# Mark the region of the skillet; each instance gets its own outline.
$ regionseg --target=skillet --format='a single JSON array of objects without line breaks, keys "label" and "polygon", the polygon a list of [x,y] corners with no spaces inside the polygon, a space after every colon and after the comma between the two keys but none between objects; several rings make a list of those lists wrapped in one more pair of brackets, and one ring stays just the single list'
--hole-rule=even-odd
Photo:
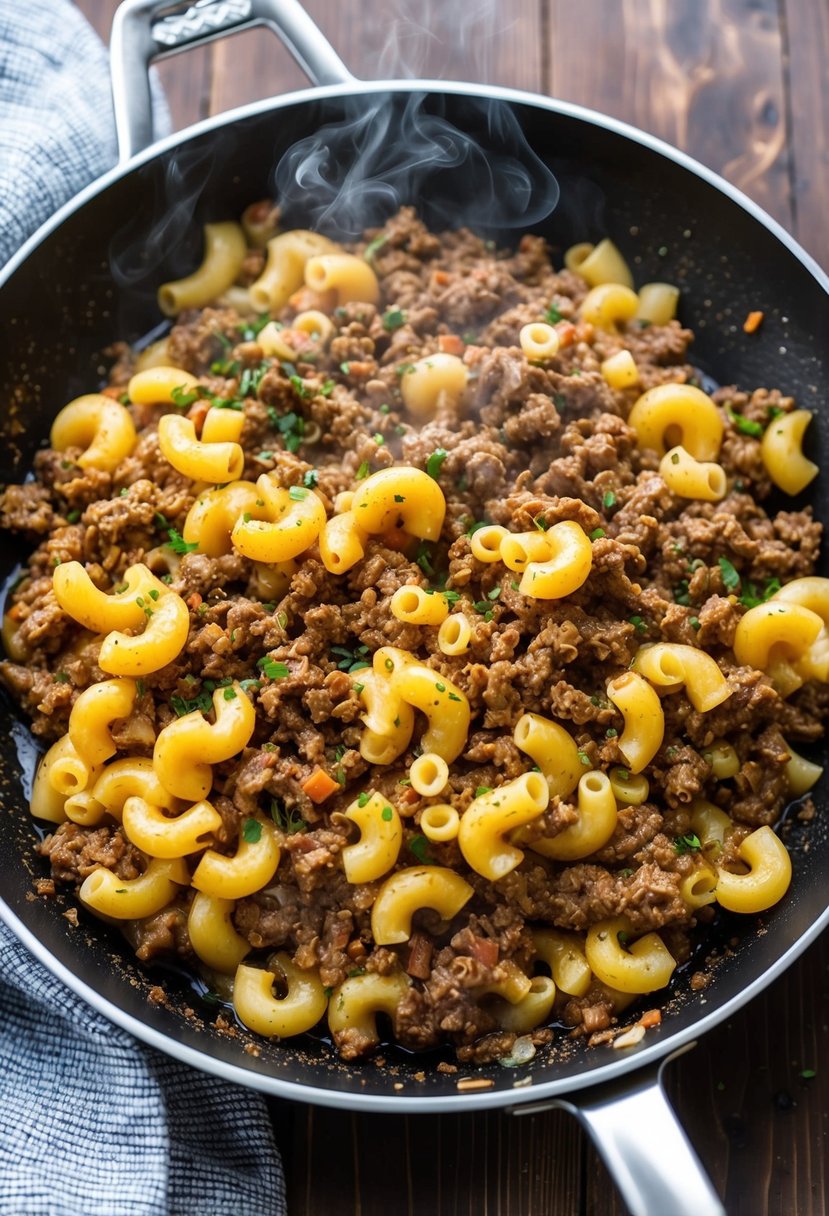
[{"label": "skillet", "polygon": [[[401,119],[415,107],[505,155],[518,142],[534,173],[541,162],[555,175],[561,198],[553,213],[523,222],[492,212],[490,235],[507,243],[523,228],[542,232],[556,248],[610,234],[633,264],[637,281],[666,278],[682,286],[681,318],[697,332],[693,358],[701,368],[729,383],[778,386],[814,409],[829,390],[829,279],[768,215],[716,175],[652,137],[587,109],[508,89],[424,81],[356,82],[295,0],[203,0],[189,10],[152,0],[126,0],[113,26],[113,88],[122,163],[47,222],[0,274],[0,390],[7,405],[2,420],[2,481],[21,480],[57,409],[103,376],[102,351],[115,339],[135,340],[158,324],[155,287],[196,262],[200,224],[237,215],[249,202],[272,192],[272,168],[296,142],[376,111]],[[387,1053],[392,1068],[360,1068],[338,1061],[322,1039],[279,1045],[262,1042],[259,1057],[244,1052],[247,1037],[229,1035],[181,976],[165,973],[166,1005],[150,1004],[146,992],[160,977],[139,971],[119,934],[84,918],[76,929],[63,918],[63,902],[30,900],[37,832],[26,808],[35,754],[26,728],[5,700],[0,745],[0,864],[4,878],[0,915],[35,955],[85,1000],[140,1039],[196,1067],[279,1096],[355,1110],[418,1113],[499,1107],[521,1114],[559,1104],[578,1116],[589,1130],[632,1211],[704,1215],[723,1209],[660,1088],[663,1064],[756,995],[790,965],[829,921],[825,892],[829,868],[826,792],[814,795],[819,814],[808,829],[791,818],[792,886],[783,902],[760,919],[724,920],[719,935],[729,946],[709,989],[693,993],[685,967],[662,1002],[663,1022],[630,1051],[589,1050],[564,1038],[519,1069],[461,1067],[455,1076],[438,1073],[434,1059]],[[235,110],[153,145],[148,67],[151,60],[255,24],[267,24],[281,36],[317,87]],[[411,180],[398,200],[417,204],[428,223],[446,223],[446,192],[439,182]],[[829,519],[829,492],[820,479],[810,497],[820,518]],[[741,321],[756,307],[766,314],[760,334],[745,336]],[[829,422],[817,410],[811,455],[817,459]],[[25,550],[4,548],[0,576],[9,577]]]}]

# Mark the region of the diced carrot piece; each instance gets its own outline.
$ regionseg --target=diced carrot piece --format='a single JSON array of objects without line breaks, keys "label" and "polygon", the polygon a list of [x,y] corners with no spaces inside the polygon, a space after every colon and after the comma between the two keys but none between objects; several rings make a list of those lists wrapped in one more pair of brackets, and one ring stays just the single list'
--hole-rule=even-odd
[{"label": "diced carrot piece", "polygon": [[595,337],[595,328],[593,324],[589,322],[581,322],[575,327],[574,340],[577,342],[584,342],[589,344],[593,342]]},{"label": "diced carrot piece", "polygon": [[322,768],[318,766],[302,785],[302,789],[314,803],[321,803],[341,788],[339,783],[331,777]]},{"label": "diced carrot piece", "polygon": [[749,313],[744,323],[743,328],[745,333],[752,334],[758,330],[764,319],[764,312],[759,310],[749,312]]},{"label": "diced carrot piece", "polygon": [[562,349],[573,344],[576,338],[576,327],[572,322],[566,321],[560,321],[554,327],[557,331],[559,335],[559,345]]},{"label": "diced carrot piece", "polygon": [[647,1029],[655,1027],[661,1024],[661,1012],[658,1008],[644,1012],[637,1023]]},{"label": "diced carrot piece", "polygon": [[195,611],[198,609],[202,602],[202,598],[201,594],[197,592],[193,592],[186,600],[188,607]]},{"label": "diced carrot piece", "polygon": [[485,966],[492,968],[497,964],[499,956],[499,948],[497,942],[476,936],[472,940],[470,944],[470,950],[473,956]]},{"label": "diced carrot piece", "polygon": [[440,286],[445,286],[449,284],[450,280],[450,276],[447,271],[437,270],[433,274],[433,279],[434,283]]},{"label": "diced carrot piece", "polygon": [[464,342],[460,336],[455,334],[439,335],[438,342],[438,347],[441,352],[457,356],[459,357],[463,355],[465,348]]}]

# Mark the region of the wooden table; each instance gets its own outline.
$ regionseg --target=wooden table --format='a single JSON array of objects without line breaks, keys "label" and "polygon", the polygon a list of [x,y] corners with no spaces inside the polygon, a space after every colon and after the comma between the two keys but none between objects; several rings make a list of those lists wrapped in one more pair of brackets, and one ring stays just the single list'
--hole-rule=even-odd
[{"label": "wooden table", "polygon": [[[585,104],[635,124],[679,146],[735,183],[790,229],[822,264],[829,265],[829,104],[824,86],[829,45],[829,4],[824,0],[499,0],[406,0],[307,0],[307,8],[355,74],[370,78],[410,75],[505,84]],[[516,1119],[500,1114],[388,1118],[348,1113],[274,1102],[275,1123],[287,1175],[291,1216],[607,1216],[623,1211],[606,1171],[574,1120],[559,1112]],[[731,1216],[821,1216],[829,1210],[827,1135],[829,1104],[829,944],[824,936],[771,990],[668,1069],[669,1093]],[[303,78],[284,50],[265,31],[254,31],[166,62],[159,68],[177,127],[248,101],[302,86]],[[106,39],[115,5],[111,0],[79,0],[80,7]]]}]

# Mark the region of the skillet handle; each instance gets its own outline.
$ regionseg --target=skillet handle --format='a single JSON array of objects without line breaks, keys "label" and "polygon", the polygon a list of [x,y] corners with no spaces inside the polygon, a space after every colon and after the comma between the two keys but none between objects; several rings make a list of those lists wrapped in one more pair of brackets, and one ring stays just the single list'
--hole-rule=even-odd
[{"label": "skillet handle", "polygon": [[124,0],[115,13],[111,37],[111,65],[113,97],[120,162],[124,163],[153,143],[152,99],[148,72],[151,62],[257,25],[265,25],[277,34],[314,85],[353,83],[354,79],[333,48],[297,0],[198,0],[185,10],[180,4],[172,14],[170,0]]},{"label": "skillet handle", "polygon": [[619,1080],[590,1088],[581,1093],[547,1102],[512,1108],[515,1115],[557,1107],[575,1116],[589,1134],[633,1216],[652,1216],[667,1212],[674,1216],[726,1216],[725,1209],[668,1101],[662,1086],[662,1071],[666,1064],[696,1044],[691,1044],[658,1063]]}]

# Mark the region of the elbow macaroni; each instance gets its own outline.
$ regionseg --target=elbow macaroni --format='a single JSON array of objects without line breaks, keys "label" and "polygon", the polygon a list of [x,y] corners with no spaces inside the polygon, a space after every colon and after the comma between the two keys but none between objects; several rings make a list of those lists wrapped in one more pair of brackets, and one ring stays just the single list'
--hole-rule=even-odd
[{"label": "elbow macaroni", "polygon": [[[158,778],[170,793],[191,802],[197,802],[208,796],[212,786],[212,764],[227,760],[237,754],[247,745],[255,727],[255,712],[247,696],[238,683],[217,689],[213,693],[214,724],[210,723],[197,709],[172,722],[158,734],[153,753],[153,764]],[[234,695],[230,698],[226,695],[230,690]]]},{"label": "elbow macaroni", "polygon": [[640,446],[654,450],[661,456],[665,455],[666,449],[680,446],[696,460],[703,462],[715,461],[720,451],[724,426],[719,410],[711,398],[701,390],[689,384],[668,383],[651,388],[641,395],[634,405],[628,418],[628,423],[636,432]]},{"label": "elbow macaroni", "polygon": [[727,478],[722,466],[713,462],[699,462],[680,445],[669,450],[660,462],[659,471],[669,490],[678,497],[706,501],[718,501],[725,497],[727,490]]},{"label": "elbow macaroni", "polygon": [[517,867],[523,859],[524,853],[508,841],[506,834],[537,819],[546,809],[549,799],[549,790],[543,774],[528,773],[475,798],[461,817],[458,842],[465,860],[471,868],[491,881],[496,881]]},{"label": "elbow macaroni", "polygon": [[122,404],[103,394],[90,394],[75,399],[60,411],[53,422],[50,434],[50,444],[56,450],[63,451],[76,446],[84,449],[77,462],[81,468],[97,468],[111,473],[132,452],[137,441],[135,427],[128,411]]},{"label": "elbow macaroni", "polygon": [[628,671],[608,682],[607,695],[623,716],[625,725],[622,735],[618,737],[617,744],[631,772],[635,774],[640,773],[653,758],[661,746],[664,735],[664,716],[658,696],[648,682],[636,672]]},{"label": "elbow macaroni", "polygon": [[158,290],[158,303],[161,310],[166,316],[174,316],[188,308],[201,308],[217,298],[234,283],[242,267],[247,251],[244,233],[240,225],[232,222],[204,224],[204,255],[202,263],[196,271],[187,277],[163,284]]},{"label": "elbow macaroni", "polygon": [[766,470],[774,484],[788,494],[797,495],[818,475],[819,467],[805,456],[802,449],[803,437],[813,415],[809,410],[795,410],[790,413],[781,415],[772,420],[764,432],[761,444],[762,457]]}]

